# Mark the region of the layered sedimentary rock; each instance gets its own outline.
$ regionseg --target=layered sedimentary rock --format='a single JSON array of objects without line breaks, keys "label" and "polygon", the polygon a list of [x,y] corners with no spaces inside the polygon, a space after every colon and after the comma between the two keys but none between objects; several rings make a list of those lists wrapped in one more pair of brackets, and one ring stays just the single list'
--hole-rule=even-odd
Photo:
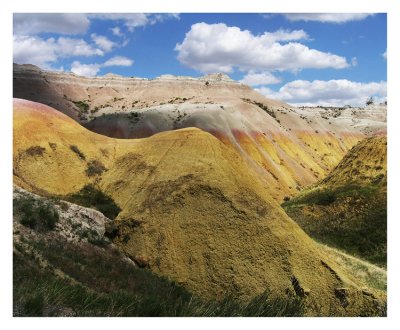
[{"label": "layered sedimentary rock", "polygon": [[[273,197],[278,201],[282,201],[283,197],[293,195],[301,188],[322,179],[341,159],[347,151],[367,134],[385,130],[386,120],[384,108],[377,108],[368,112],[355,109],[296,108],[281,102],[267,99],[247,86],[234,81],[221,74],[208,75],[200,78],[164,76],[151,80],[147,79],[110,76],[91,78],[80,77],[73,74],[42,71],[38,67],[14,65],[14,96],[40,102],[51,106],[73,118],[95,132],[115,138],[137,138],[148,137],[161,132],[190,127],[197,127],[212,134],[230,148],[240,153],[250,167],[259,174],[259,178],[264,186],[269,188]],[[375,129],[366,130],[367,126]]]},{"label": "layered sedimentary rock", "polygon": [[249,299],[267,290],[274,295],[288,298],[297,296],[304,300],[308,315],[368,315],[379,314],[382,301],[379,293],[361,289],[356,281],[323,253],[295,222],[288,217],[270,193],[259,181],[257,172],[252,169],[235,149],[227,146],[212,135],[197,128],[189,128],[159,133],[149,138],[118,140],[90,132],[71,119],[50,107],[17,99],[14,103],[14,182],[31,191],[58,196],[79,190],[85,183],[95,183],[115,200],[122,210],[116,220],[117,233],[113,242],[132,259],[141,261],[153,271],[174,280],[202,297],[221,299],[227,296]]}]

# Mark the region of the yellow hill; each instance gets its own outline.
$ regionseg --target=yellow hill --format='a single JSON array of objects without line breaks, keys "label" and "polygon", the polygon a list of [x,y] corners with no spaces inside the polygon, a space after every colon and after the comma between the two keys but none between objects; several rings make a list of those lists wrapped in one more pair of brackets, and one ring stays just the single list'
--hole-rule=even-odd
[{"label": "yellow hill", "polygon": [[[210,134],[194,128],[190,128],[157,134],[149,138],[136,140],[120,140],[108,138],[87,131],[72,120],[49,107],[25,101],[14,101],[14,172],[17,183],[32,191],[61,195],[79,190],[85,183],[96,182],[102,190],[111,195],[122,210],[116,220],[118,234],[114,243],[136,262],[149,266],[152,271],[175,280],[201,297],[221,299],[229,295],[246,300],[268,290],[281,297],[299,296],[303,298],[309,315],[371,315],[380,313],[379,292],[361,290],[356,281],[342,271],[284,212],[250,170],[239,154]],[[94,160],[108,169],[88,176],[88,170]],[[79,152],[71,150],[71,145],[77,147]]]}]

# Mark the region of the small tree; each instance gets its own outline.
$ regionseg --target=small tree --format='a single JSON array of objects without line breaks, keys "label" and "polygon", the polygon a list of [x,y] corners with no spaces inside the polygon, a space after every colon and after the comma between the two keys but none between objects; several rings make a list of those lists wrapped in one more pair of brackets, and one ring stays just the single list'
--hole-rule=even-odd
[{"label": "small tree", "polygon": [[367,106],[373,104],[374,104],[374,102],[373,97],[370,97],[366,102],[366,104]]}]

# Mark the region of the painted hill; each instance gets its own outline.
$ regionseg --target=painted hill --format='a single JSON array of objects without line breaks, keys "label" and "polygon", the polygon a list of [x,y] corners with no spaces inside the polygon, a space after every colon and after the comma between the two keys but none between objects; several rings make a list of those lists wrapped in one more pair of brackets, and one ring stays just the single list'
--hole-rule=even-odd
[{"label": "painted hill", "polygon": [[386,265],[387,234],[387,168],[386,135],[367,138],[352,148],[340,163],[325,179],[286,202],[283,205],[288,214],[292,218],[312,237],[327,244],[344,250],[352,254],[380,265]]},{"label": "painted hill", "polygon": [[[197,127],[213,135],[244,158],[248,166],[258,173],[264,187],[268,187],[273,198],[279,202],[286,196],[293,196],[303,187],[307,186],[325,177],[339,162],[349,149],[368,134],[386,130],[386,111],[383,107],[369,112],[358,109],[324,108],[295,108],[287,104],[266,98],[247,86],[234,81],[221,74],[215,74],[197,78],[168,76],[162,76],[152,80],[111,76],[91,78],[80,77],[70,73],[48,72],[33,66],[14,65],[14,97],[22,98],[46,104],[61,111],[93,131],[113,138],[137,138],[148,137],[161,132],[190,127]],[[373,132],[368,131],[365,127],[376,127]]]},{"label": "painted hill", "polygon": [[23,100],[14,100],[14,175],[16,183],[31,191],[49,195],[63,195],[78,191],[87,183],[91,182],[113,198],[122,210],[115,220],[114,243],[135,262],[160,275],[168,277],[203,298],[220,300],[229,295],[247,300],[268,290],[276,297],[301,297],[309,315],[373,315],[381,313],[382,296],[377,290],[364,290],[357,280],[348,275],[309,238],[285,213],[267,190],[258,181],[258,174],[251,170],[239,154],[208,133],[195,128],[190,128],[160,133],[149,138],[133,140],[118,140],[91,133],[68,117],[49,107]]}]

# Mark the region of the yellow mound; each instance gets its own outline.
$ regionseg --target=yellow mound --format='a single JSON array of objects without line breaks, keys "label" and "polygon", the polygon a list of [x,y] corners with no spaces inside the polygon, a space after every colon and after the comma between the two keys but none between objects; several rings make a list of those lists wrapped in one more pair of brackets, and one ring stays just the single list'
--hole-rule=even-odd
[{"label": "yellow mound", "polygon": [[386,182],[387,168],[387,139],[386,135],[366,138],[356,145],[347,153],[343,159],[321,183],[321,185],[336,185],[353,184],[355,183],[363,185],[373,183]]},{"label": "yellow mound", "polygon": [[[119,140],[103,137],[89,132],[67,117],[50,108],[31,103],[18,101],[14,105],[14,167],[17,183],[23,183],[28,189],[53,194],[64,194],[78,189],[88,182],[95,180],[104,191],[113,197],[122,210],[117,219],[120,234],[114,242],[133,259],[149,265],[150,269],[180,283],[191,291],[203,297],[221,299],[228,294],[245,300],[267,290],[278,296],[299,296],[303,298],[311,315],[369,315],[378,313],[379,300],[373,293],[362,291],[354,280],[345,275],[284,212],[263,187],[238,154],[211,135],[198,129],[191,128],[158,134],[146,139],[134,140]],[[88,178],[86,170],[90,159],[101,162],[109,169],[100,175]],[[87,160],[81,159],[69,146],[76,145]],[[44,152],[27,152],[36,145],[44,148]],[[57,147],[52,149],[49,143],[56,143]]]}]

